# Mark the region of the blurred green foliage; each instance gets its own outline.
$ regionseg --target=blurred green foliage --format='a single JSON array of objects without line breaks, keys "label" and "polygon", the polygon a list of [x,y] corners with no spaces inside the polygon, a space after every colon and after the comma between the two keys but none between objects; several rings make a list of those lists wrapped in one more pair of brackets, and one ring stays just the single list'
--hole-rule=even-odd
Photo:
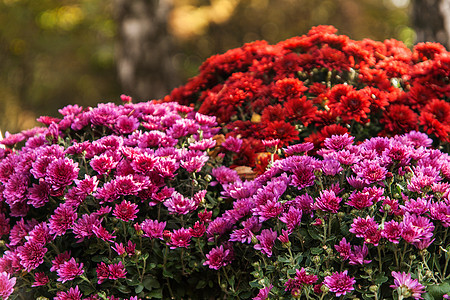
[{"label": "blurred green foliage", "polygon": [[[98,102],[115,101],[121,93],[114,62],[114,44],[116,40],[116,25],[114,19],[114,1],[86,0],[0,0],[0,130],[13,132],[32,127],[37,116],[44,115],[57,115],[57,109],[69,104],[94,105]],[[197,74],[199,65],[208,57],[254,40],[264,39],[273,43],[307,32],[311,26],[322,24],[334,25],[339,31],[353,39],[371,38],[377,40],[397,38],[411,46],[415,35],[408,24],[408,0],[215,0],[174,0],[173,12],[170,17],[170,31],[174,38],[177,54],[173,58],[179,65],[182,82]]]},{"label": "blurred green foliage", "polygon": [[106,1],[96,0],[66,1],[56,0],[0,0],[0,95],[0,129],[14,131],[33,126],[36,116],[57,113],[57,108],[70,104],[87,105],[113,97],[117,97],[119,90],[114,68],[114,47],[115,25],[111,18],[110,9]]}]

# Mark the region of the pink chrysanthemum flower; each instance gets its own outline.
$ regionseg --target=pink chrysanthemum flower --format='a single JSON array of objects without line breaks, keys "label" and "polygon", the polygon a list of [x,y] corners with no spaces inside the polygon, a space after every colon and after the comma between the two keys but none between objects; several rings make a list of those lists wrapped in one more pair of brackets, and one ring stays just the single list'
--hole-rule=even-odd
[{"label": "pink chrysanthemum flower", "polygon": [[298,209],[293,206],[290,206],[288,212],[283,213],[279,218],[279,220],[286,224],[289,233],[290,232],[291,232],[300,224],[302,216],[302,211]]},{"label": "pink chrysanthemum flower", "polygon": [[15,284],[16,282],[16,278],[14,277],[10,278],[10,274],[6,272],[1,272],[0,275],[0,295],[2,299],[7,300],[9,296],[13,293]]},{"label": "pink chrysanthemum flower", "polygon": [[354,248],[351,252],[349,258],[349,263],[353,265],[362,265],[370,263],[373,260],[366,260],[365,258],[368,254],[368,249],[365,243],[362,247],[360,246],[354,246]]},{"label": "pink chrysanthemum flower", "polygon": [[64,262],[57,271],[57,273],[59,277],[56,281],[61,281],[62,283],[73,280],[77,276],[81,276],[84,272],[83,267],[83,263],[79,263],[79,265],[75,260],[75,258],[72,258],[68,261]]},{"label": "pink chrysanthemum flower", "polygon": [[269,294],[271,290],[273,287],[273,285],[272,284],[267,287],[263,287],[265,288],[259,290],[259,292],[257,296],[252,299],[254,300],[264,300],[268,299]]},{"label": "pink chrysanthemum flower", "polygon": [[45,253],[49,250],[43,246],[43,244],[32,241],[27,241],[24,245],[18,248],[18,254],[21,260],[20,262],[28,272],[36,268],[43,263]]},{"label": "pink chrysanthemum flower", "polygon": [[173,192],[172,196],[164,202],[164,204],[168,209],[171,214],[186,214],[195,210],[197,207],[196,203],[191,199],[183,196],[183,195],[177,192]]},{"label": "pink chrysanthemum flower", "polygon": [[340,203],[343,199],[336,195],[334,191],[330,190],[325,190],[320,192],[320,197],[317,197],[313,207],[317,210],[328,211],[328,212],[337,213],[340,207]]},{"label": "pink chrysanthemum flower", "polygon": [[206,256],[207,260],[202,264],[207,266],[208,264],[209,268],[217,270],[222,267],[230,263],[230,256],[231,252],[230,249],[224,249],[223,245],[221,245],[221,246],[213,248]]},{"label": "pink chrysanthemum flower", "polygon": [[81,300],[82,298],[82,294],[79,290],[77,285],[75,288],[71,288],[66,292],[62,291],[58,291],[56,297],[53,299],[56,300]]},{"label": "pink chrysanthemum flower", "polygon": [[101,284],[107,279],[108,279],[110,271],[109,270],[108,266],[103,262],[102,262],[98,264],[96,269],[98,281],[98,282],[96,283]]},{"label": "pink chrysanthemum flower", "polygon": [[182,247],[186,248],[190,245],[190,241],[192,236],[190,231],[189,228],[181,228],[173,231],[171,236],[170,245],[170,249],[174,249],[178,247]]},{"label": "pink chrysanthemum flower", "polygon": [[422,299],[421,294],[425,292],[424,289],[426,288],[421,284],[420,284],[418,280],[412,279],[410,273],[406,274],[405,272],[401,272],[403,273],[392,271],[392,275],[394,278],[394,285],[389,286],[392,288],[397,289],[397,292],[405,298],[412,297],[416,299]]},{"label": "pink chrysanthemum flower", "polygon": [[62,236],[68,229],[72,227],[74,223],[77,218],[77,214],[74,208],[64,203],[62,203],[55,211],[53,215],[50,217],[49,224],[50,232],[58,236]]},{"label": "pink chrysanthemum flower", "polygon": [[42,286],[46,285],[49,281],[49,279],[47,275],[46,276],[44,272],[36,272],[34,276],[35,280],[32,285],[32,287]]},{"label": "pink chrysanthemum flower", "polygon": [[406,213],[401,224],[401,230],[402,228],[401,234],[402,238],[409,243],[418,243],[422,240],[426,239],[430,239],[433,235],[434,225],[427,217]]},{"label": "pink chrysanthemum flower", "polygon": [[62,189],[73,182],[78,176],[79,169],[77,165],[79,164],[68,158],[61,158],[53,161],[48,165],[45,178],[47,183],[51,186],[51,195],[58,195]]},{"label": "pink chrysanthemum flower", "polygon": [[260,243],[253,246],[257,250],[262,250],[260,251],[270,257],[272,256],[272,249],[275,241],[277,237],[277,232],[272,230],[273,229],[266,229],[262,230],[260,235],[256,236],[259,242]]},{"label": "pink chrysanthemum flower", "polygon": [[348,133],[346,133],[342,135],[334,135],[333,134],[331,138],[326,138],[324,142],[325,147],[326,147],[331,150],[342,150],[353,143],[354,137],[348,135]]},{"label": "pink chrysanthemum flower", "polygon": [[286,147],[288,148],[283,148],[284,152],[286,156],[299,155],[311,150],[314,149],[314,144],[310,142],[304,142],[306,143],[297,144]]},{"label": "pink chrysanthemum flower", "polygon": [[91,238],[95,233],[95,229],[100,227],[101,226],[101,222],[99,218],[95,215],[93,214],[87,215],[89,214],[84,214],[81,219],[80,217],[73,226],[73,232],[78,240],[77,242],[81,242],[86,238]]},{"label": "pink chrysanthemum flower", "polygon": [[121,261],[118,261],[120,262],[116,264],[112,264],[108,266],[109,274],[108,278],[114,280],[116,280],[120,278],[125,278],[127,273],[127,272]]},{"label": "pink chrysanthemum flower", "polygon": [[311,285],[315,283],[318,279],[319,278],[315,275],[311,275],[306,273],[306,270],[302,267],[299,271],[297,268],[295,279],[302,285]]},{"label": "pink chrysanthemum flower", "polygon": [[242,140],[231,136],[230,136],[226,138],[224,142],[222,142],[221,146],[225,148],[226,150],[238,153],[242,145]]},{"label": "pink chrysanthemum flower", "polygon": [[336,251],[338,251],[342,259],[346,260],[350,257],[351,251],[351,244],[346,241],[345,236],[339,243],[339,245],[335,245],[334,248],[335,246]]},{"label": "pink chrysanthemum flower", "polygon": [[70,251],[66,251],[62,253],[57,255],[52,261],[52,266],[50,269],[51,273],[52,272],[59,270],[60,267],[71,258],[71,253]]},{"label": "pink chrysanthemum flower", "polygon": [[357,282],[354,278],[347,275],[348,271],[346,269],[345,271],[341,273],[337,272],[334,273],[330,276],[326,276],[324,279],[324,284],[328,287],[330,291],[336,293],[336,297],[347,294],[347,293],[352,291],[354,289],[353,285]]},{"label": "pink chrysanthemum flower", "polygon": [[391,221],[384,223],[384,227],[382,231],[381,232],[382,237],[386,238],[387,239],[391,242],[397,244],[398,244],[401,237],[401,227],[399,223],[394,220],[391,220]]},{"label": "pink chrysanthemum flower", "polygon": [[144,233],[143,235],[148,237],[152,239],[153,238],[157,238],[162,239],[163,237],[163,232],[165,228],[166,224],[166,222],[159,222],[156,220],[146,219],[148,220],[144,220],[141,224],[141,228]]},{"label": "pink chrysanthemum flower", "polygon": [[134,220],[137,216],[136,215],[139,210],[137,205],[128,201],[125,200],[120,203],[116,205],[114,210],[113,211],[113,215],[117,218],[126,222]]}]

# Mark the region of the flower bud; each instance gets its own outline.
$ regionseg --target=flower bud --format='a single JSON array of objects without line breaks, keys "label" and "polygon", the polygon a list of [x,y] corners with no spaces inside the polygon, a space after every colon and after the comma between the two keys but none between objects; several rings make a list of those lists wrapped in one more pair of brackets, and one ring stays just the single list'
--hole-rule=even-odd
[{"label": "flower bud", "polygon": [[313,255],[312,260],[315,264],[319,264],[321,260],[320,256],[314,256]]},{"label": "flower bud", "polygon": [[327,293],[329,292],[329,288],[324,284],[325,285],[322,285],[320,289],[321,289],[322,292]]},{"label": "flower bud", "polygon": [[369,288],[369,289],[372,293],[376,293],[379,289],[380,288],[376,285],[371,285]]},{"label": "flower bud", "polygon": [[371,268],[367,268],[365,271],[369,276],[373,273],[373,270]]}]

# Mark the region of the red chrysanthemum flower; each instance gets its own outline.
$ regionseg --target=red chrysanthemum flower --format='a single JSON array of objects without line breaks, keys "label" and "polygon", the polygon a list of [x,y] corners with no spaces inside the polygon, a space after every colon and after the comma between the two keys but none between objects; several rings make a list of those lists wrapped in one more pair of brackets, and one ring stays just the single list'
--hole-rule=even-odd
[{"label": "red chrysanthemum flower", "polygon": [[388,107],[380,121],[384,126],[384,133],[390,135],[400,134],[414,130],[417,130],[418,125],[417,123],[418,117],[416,113],[406,105],[395,105],[395,104]]},{"label": "red chrysanthemum flower", "polygon": [[318,108],[314,106],[311,100],[309,100],[305,97],[300,98],[293,98],[284,103],[284,105],[288,114],[288,118],[296,123],[300,123],[304,125],[304,126],[308,126],[311,122],[315,120],[315,116]]},{"label": "red chrysanthemum flower", "polygon": [[264,130],[265,136],[266,134],[266,139],[280,139],[280,146],[284,146],[295,140],[299,140],[298,132],[292,124],[282,121],[276,121],[274,122],[268,123]]},{"label": "red chrysanthemum flower", "polygon": [[421,114],[419,118],[420,123],[424,128],[427,134],[433,134],[441,140],[445,142],[450,142],[450,104],[444,100],[434,99],[426,105]]}]

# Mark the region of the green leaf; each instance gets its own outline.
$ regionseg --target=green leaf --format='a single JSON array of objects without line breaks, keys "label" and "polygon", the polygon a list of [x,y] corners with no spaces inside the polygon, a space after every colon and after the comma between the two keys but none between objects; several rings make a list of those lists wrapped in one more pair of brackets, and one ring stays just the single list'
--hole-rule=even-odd
[{"label": "green leaf", "polygon": [[444,282],[444,283],[437,285],[431,285],[427,287],[427,291],[431,298],[433,299],[442,299],[443,295],[446,294],[450,294],[450,282]]},{"label": "green leaf", "polygon": [[313,229],[309,228],[308,231],[308,232],[312,239],[316,240],[320,240],[321,239],[317,232]]},{"label": "green leaf", "polygon": [[310,249],[311,253],[311,254],[316,255],[320,254],[324,251],[323,248],[319,248],[315,247]]},{"label": "green leaf", "polygon": [[151,277],[147,277],[143,282],[144,287],[148,290],[156,289],[160,288],[160,284],[158,280],[155,278]]},{"label": "green leaf", "polygon": [[162,299],[162,289],[157,289],[153,290],[147,293],[146,296],[150,298],[151,300],[151,298],[155,298]]},{"label": "green leaf", "polygon": [[143,291],[144,287],[143,285],[137,285],[135,288],[135,293],[138,294]]},{"label": "green leaf", "polygon": [[207,286],[205,285],[207,284],[206,281],[202,280],[201,280],[197,283],[196,288],[197,290],[202,289]]},{"label": "green leaf", "polygon": [[280,262],[285,263],[289,263],[290,261],[290,259],[286,257],[282,256],[280,256],[276,259]]},{"label": "green leaf", "polygon": [[384,273],[379,273],[375,278],[375,283],[380,285],[388,281],[388,277],[384,276]]}]

